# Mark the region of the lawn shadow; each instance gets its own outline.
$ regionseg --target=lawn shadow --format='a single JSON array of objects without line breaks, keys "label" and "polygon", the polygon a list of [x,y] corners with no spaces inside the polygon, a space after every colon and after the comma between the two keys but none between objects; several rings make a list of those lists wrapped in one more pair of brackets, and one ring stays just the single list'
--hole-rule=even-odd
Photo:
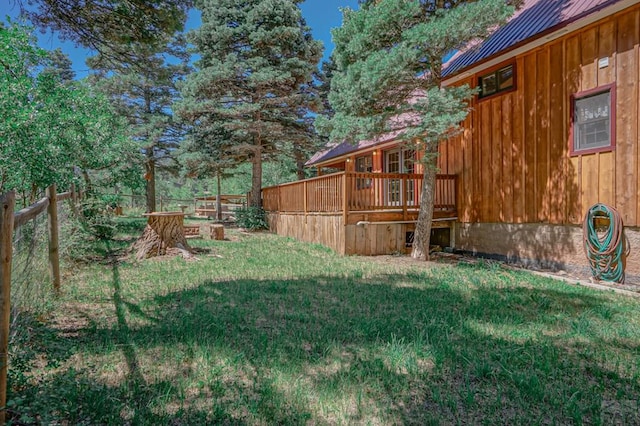
[{"label": "lawn shadow", "polygon": [[[114,341],[123,353],[128,370],[124,381],[115,386],[98,385],[98,392],[114,404],[107,411],[121,410],[120,420],[135,419],[134,423],[151,424],[174,422],[273,422],[281,424],[330,423],[335,419],[309,404],[324,395],[351,403],[346,423],[387,422],[413,424],[505,422],[525,423],[564,422],[598,422],[602,400],[617,395],[638,396],[639,384],[602,362],[603,354],[592,329],[601,310],[611,319],[618,312],[597,294],[549,288],[508,287],[503,289],[479,285],[474,289],[459,289],[445,279],[421,275],[391,274],[355,279],[322,276],[288,280],[240,280],[202,283],[196,287],[156,297],[148,301],[123,300],[118,269],[113,263],[113,301],[118,323],[110,325],[93,324],[78,337],[90,345],[81,349],[98,354]],[[140,356],[158,348],[173,348],[184,355],[184,366],[173,364],[175,360],[156,359],[158,366],[168,363],[176,368],[151,381],[141,373]],[[209,369],[220,368],[209,375],[206,390],[193,397],[198,403],[192,404],[171,385],[187,377],[195,381],[201,379],[193,357],[211,357]],[[182,406],[167,418],[151,407],[164,394],[168,402],[182,401]],[[610,350],[637,355],[639,348],[622,342]],[[147,319],[143,325],[130,326],[128,319],[132,315]],[[66,382],[65,372],[49,384],[49,391],[54,392],[57,380]],[[289,382],[279,382],[277,377],[296,377]],[[102,416],[91,419],[103,423]]]},{"label": "lawn shadow", "polygon": [[[615,371],[600,365],[602,356],[593,354],[597,344],[590,341],[590,325],[581,325],[580,320],[598,313],[603,304],[601,297],[545,288],[481,288],[468,292],[459,292],[440,282],[429,283],[426,287],[392,284],[406,282],[407,275],[382,275],[367,279],[333,280],[329,277],[281,281],[240,280],[224,282],[206,282],[193,289],[156,297],[153,304],[141,309],[156,319],[155,323],[128,332],[129,339],[139,348],[170,345],[205,348],[223,359],[238,359],[252,372],[256,390],[271,382],[273,370],[283,370],[306,377],[320,395],[341,389],[353,391],[365,383],[388,390],[377,410],[385,411],[389,399],[399,398],[401,402],[384,418],[399,418],[410,423],[441,419],[464,422],[464,415],[496,420],[502,418],[505,397],[515,422],[525,406],[532,417],[544,421],[548,413],[550,395],[557,394],[554,419],[594,419],[603,394],[612,393],[614,389],[602,389],[589,395],[572,395],[576,389],[590,388],[584,381],[615,383],[633,394],[639,387]],[[266,405],[293,410],[279,420],[307,418],[302,405],[286,405],[287,393],[270,391],[256,397],[275,399]],[[389,364],[394,352],[415,352],[412,356],[427,367],[408,373],[406,366]],[[441,398],[423,380],[434,380],[442,394],[446,389],[449,397]],[[638,352],[627,343],[611,349]],[[495,395],[496,382],[503,387],[504,395]],[[608,316],[616,315],[615,307],[607,307]],[[349,421],[359,421],[357,409]],[[232,384],[235,393],[242,387]],[[494,407],[486,413],[487,405]]]}]

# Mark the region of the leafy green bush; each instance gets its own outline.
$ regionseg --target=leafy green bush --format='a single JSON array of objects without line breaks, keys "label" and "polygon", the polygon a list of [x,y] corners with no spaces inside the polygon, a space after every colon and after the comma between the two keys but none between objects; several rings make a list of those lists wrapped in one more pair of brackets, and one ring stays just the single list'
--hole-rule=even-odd
[{"label": "leafy green bush", "polygon": [[88,198],[81,204],[81,213],[85,221],[88,232],[99,240],[105,240],[113,238],[116,230],[115,224],[113,218],[113,211],[110,206],[111,200],[104,199],[100,196]]},{"label": "leafy green bush", "polygon": [[235,211],[236,221],[237,225],[242,228],[253,231],[263,229],[268,229],[268,223],[266,217],[266,212],[262,208],[256,207],[246,207]]}]

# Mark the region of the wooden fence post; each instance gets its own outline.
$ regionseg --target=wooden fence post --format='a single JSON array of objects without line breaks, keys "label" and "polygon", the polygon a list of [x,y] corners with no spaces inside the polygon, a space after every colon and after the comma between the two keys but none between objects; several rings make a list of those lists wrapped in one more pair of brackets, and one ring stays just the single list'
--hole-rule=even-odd
[{"label": "wooden fence post", "polygon": [[60,291],[61,278],[60,274],[59,253],[58,220],[57,211],[57,198],[56,185],[52,184],[47,189],[47,197],[49,198],[48,213],[49,235],[49,259],[51,271],[54,290],[57,295]]},{"label": "wooden fence post", "polygon": [[70,190],[72,203],[74,207],[78,204],[77,203],[78,198],[75,186],[75,183],[71,183]]},{"label": "wooden fence post", "polygon": [[0,315],[1,322],[0,337],[0,425],[4,425],[6,421],[7,379],[8,353],[8,348],[10,328],[10,321],[11,305],[10,301],[11,279],[11,271],[13,247],[14,214],[15,202],[15,192],[12,191],[0,196],[0,308],[2,311]]},{"label": "wooden fence post", "polygon": [[80,214],[78,210],[78,199],[79,199],[75,184],[73,182],[70,187],[71,197],[70,204],[71,202],[71,210],[74,216],[77,218],[81,215]]}]

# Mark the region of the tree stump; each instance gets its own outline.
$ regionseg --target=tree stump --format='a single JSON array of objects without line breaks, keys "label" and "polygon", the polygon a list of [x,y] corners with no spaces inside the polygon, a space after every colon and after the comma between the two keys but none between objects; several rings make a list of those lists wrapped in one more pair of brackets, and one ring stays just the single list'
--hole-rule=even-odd
[{"label": "tree stump", "polygon": [[192,250],[187,243],[184,231],[184,213],[178,212],[155,212],[144,215],[148,217],[148,222],[141,237],[134,243],[133,249],[136,253],[136,259],[140,260],[156,256],[175,253],[180,254],[185,258],[192,258],[193,254]]},{"label": "tree stump", "polygon": [[210,229],[211,233],[210,232],[211,239],[218,240],[224,240],[224,226],[221,224],[212,224]]}]

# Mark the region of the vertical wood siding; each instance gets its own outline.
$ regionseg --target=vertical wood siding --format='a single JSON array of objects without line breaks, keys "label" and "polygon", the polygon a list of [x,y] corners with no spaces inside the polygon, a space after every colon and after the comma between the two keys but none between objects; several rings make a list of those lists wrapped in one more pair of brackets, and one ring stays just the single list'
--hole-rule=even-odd
[{"label": "vertical wood siding", "polygon": [[[640,226],[640,154],[638,150],[640,112],[640,5],[627,10],[515,58],[517,90],[472,103],[473,111],[464,123],[465,132],[441,145],[439,161],[440,173],[459,174],[458,209],[461,222],[485,222],[579,224],[588,208],[598,201],[612,205],[620,211],[626,226]],[[616,145],[613,151],[570,156],[570,96],[579,92],[611,84],[616,84]],[[609,58],[609,65],[603,69],[598,66],[599,58]],[[480,73],[461,83],[474,85]]]}]

